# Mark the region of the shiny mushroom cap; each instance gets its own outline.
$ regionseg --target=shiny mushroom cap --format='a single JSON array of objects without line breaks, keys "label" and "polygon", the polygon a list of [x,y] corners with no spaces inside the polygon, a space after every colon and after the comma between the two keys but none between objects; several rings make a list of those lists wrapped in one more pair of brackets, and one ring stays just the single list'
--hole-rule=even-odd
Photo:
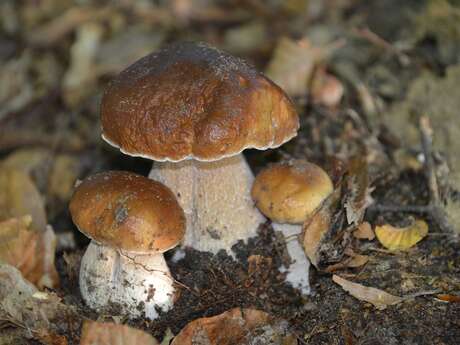
[{"label": "shiny mushroom cap", "polygon": [[299,125],[298,117],[293,105],[283,90],[242,60],[205,44],[187,42],[173,45],[139,60],[118,75],[110,84],[103,95],[101,110],[103,138],[126,154],[143,157],[158,161],[179,161],[190,158],[202,161],[214,161],[237,154],[247,148],[265,149],[278,147],[295,136]]},{"label": "shiny mushroom cap", "polygon": [[252,188],[251,195],[260,211],[273,221],[279,223],[287,223],[298,224],[304,222],[309,215],[322,203],[333,190],[333,185],[330,178],[325,171],[316,165],[302,160],[296,160],[288,163],[278,164],[274,164],[262,170],[256,178]]},{"label": "shiny mushroom cap", "polygon": [[110,171],[96,174],[87,178],[77,186],[71,199],[69,208],[73,221],[80,231],[95,241],[103,245],[126,251],[138,253],[163,252],[177,245],[183,237],[185,229],[185,219],[183,211],[172,192],[162,184],[142,176],[127,172],[119,171]]}]

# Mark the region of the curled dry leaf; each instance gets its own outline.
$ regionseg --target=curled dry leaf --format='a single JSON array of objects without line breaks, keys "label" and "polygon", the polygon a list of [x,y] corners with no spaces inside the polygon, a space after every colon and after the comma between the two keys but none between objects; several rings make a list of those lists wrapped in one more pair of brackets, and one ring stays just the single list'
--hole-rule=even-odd
[{"label": "curled dry leaf", "polygon": [[[327,252],[330,247],[336,247],[338,251],[340,249],[333,243],[338,231],[341,231],[343,214],[339,209],[339,203],[341,195],[341,188],[337,188],[324,202],[303,224],[303,239],[302,243],[306,254],[312,264],[318,268],[329,261],[330,257],[327,257]],[[329,254],[334,255],[330,250]]]},{"label": "curled dry leaf", "polygon": [[356,156],[351,159],[349,165],[348,173],[345,179],[346,183],[346,194],[345,207],[348,224],[359,224],[363,219],[366,208],[371,204],[372,200],[370,196],[368,169],[366,158],[366,154],[364,152]]},{"label": "curled dry leaf", "polygon": [[96,75],[93,71],[95,64],[95,60],[96,54],[101,42],[104,31],[104,27],[100,24],[92,22],[88,22],[78,28],[76,40],[71,48],[71,64],[64,77],[62,85],[64,98],[67,104],[74,107],[92,92],[96,79]]},{"label": "curled dry leaf", "polygon": [[30,215],[32,219],[31,227],[37,231],[45,231],[47,222],[46,217],[44,203],[42,198],[36,187],[28,174],[18,169],[2,168],[0,171],[0,220],[5,220],[14,217],[18,217],[26,215]]},{"label": "curled dry leaf", "polygon": [[345,258],[340,262],[336,264],[329,266],[324,270],[328,272],[332,272],[345,268],[355,268],[360,267],[366,264],[369,260],[369,256],[355,253],[354,251],[350,249],[346,249],[344,253],[348,256]]},{"label": "curled dry leaf", "polygon": [[133,344],[140,345],[158,345],[158,342],[150,335],[143,331],[124,325],[91,321],[85,321],[83,325],[80,345],[111,345],[115,344],[122,345],[129,345]]},{"label": "curled dry leaf", "polygon": [[322,68],[318,68],[313,77],[311,94],[312,102],[329,108],[336,108],[339,104],[343,96],[344,92],[344,88],[341,82],[337,78],[330,74],[326,72],[325,67],[320,67]]},{"label": "curled dry leaf", "polygon": [[26,279],[34,284],[41,289],[45,287],[53,288],[57,286],[59,282],[58,275],[54,264],[56,240],[54,232],[51,227],[47,227],[46,232],[38,232],[30,229],[32,218],[28,215],[20,218],[12,218],[8,220],[0,222],[0,261],[10,264],[20,270]]},{"label": "curled dry leaf", "polygon": [[308,85],[312,75],[315,65],[320,57],[320,50],[313,47],[307,39],[303,39],[297,42],[285,37],[280,39],[275,49],[271,60],[266,71],[267,76],[284,89],[290,97],[306,96]]},{"label": "curled dry leaf", "polygon": [[368,222],[362,222],[364,223],[359,224],[357,228],[353,233],[353,236],[358,239],[372,240],[375,238],[375,234],[371,226]]},{"label": "curled dry leaf", "polygon": [[426,222],[422,220],[415,220],[412,224],[406,227],[400,228],[389,225],[376,226],[375,231],[377,238],[382,245],[386,248],[390,250],[406,250],[412,247],[426,236],[428,232],[428,226]]},{"label": "curled dry leaf", "polygon": [[293,345],[297,344],[296,338],[287,331],[288,326],[285,321],[276,320],[266,313],[258,310],[235,308],[216,316],[198,319],[191,322],[175,337],[171,345],[225,345],[238,344],[242,345],[259,344],[288,345]]},{"label": "curled dry leaf", "polygon": [[386,308],[387,306],[397,304],[405,300],[401,297],[392,295],[382,290],[376,288],[363,286],[363,285],[351,282],[336,275],[333,275],[333,281],[340,286],[346,291],[356,298],[363,301],[373,304],[376,308],[382,310]]},{"label": "curled dry leaf", "polygon": [[24,279],[19,270],[12,266],[4,263],[0,263],[0,317],[4,320],[8,321],[25,329],[30,330],[35,337],[42,339],[48,334],[53,338],[52,334],[61,333],[67,333],[71,329],[75,329],[79,320],[74,309],[61,303],[60,298],[56,295],[51,293],[39,292],[36,287]]},{"label": "curled dry leaf", "polygon": [[452,303],[460,303],[460,296],[458,295],[443,294],[439,294],[435,296],[437,297],[436,298],[442,301]]}]

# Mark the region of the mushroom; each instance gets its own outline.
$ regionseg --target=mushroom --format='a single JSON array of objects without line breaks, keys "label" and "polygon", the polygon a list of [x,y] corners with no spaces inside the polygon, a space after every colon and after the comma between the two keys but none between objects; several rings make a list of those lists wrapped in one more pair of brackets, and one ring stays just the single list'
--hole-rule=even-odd
[{"label": "mushroom", "polygon": [[272,220],[274,229],[282,232],[286,240],[287,250],[291,258],[291,262],[286,279],[294,287],[300,289],[303,294],[308,294],[310,290],[308,279],[309,262],[301,245],[298,237],[302,230],[301,224],[310,216],[333,191],[333,184],[326,172],[318,166],[303,160],[294,160],[287,163],[274,164],[264,169],[258,174],[252,187],[251,194],[256,205],[263,214]]},{"label": "mushroom", "polygon": [[150,177],[165,184],[175,193],[187,219],[187,229],[183,245],[214,253],[222,249],[231,254],[231,248],[236,242],[256,235],[258,225],[266,220],[254,206],[250,197],[250,190],[254,177],[241,151],[248,148],[265,149],[278,147],[295,136],[299,126],[297,113],[287,95],[276,85],[242,60],[204,44],[187,42],[173,45],[141,59],[119,74],[110,84],[103,95],[101,110],[103,138],[109,143],[128,155],[144,157],[155,161]]},{"label": "mushroom", "polygon": [[158,314],[156,308],[166,311],[173,305],[175,290],[170,272],[162,253],[176,246],[184,236],[185,220],[184,214],[173,193],[165,186],[158,182],[129,172],[111,171],[96,174],[87,178],[77,186],[71,199],[69,207],[73,221],[80,231],[92,239],[82,259],[80,271],[80,288],[82,296],[88,306],[99,311],[114,305],[120,308],[121,313],[133,318],[144,315],[153,320]]}]

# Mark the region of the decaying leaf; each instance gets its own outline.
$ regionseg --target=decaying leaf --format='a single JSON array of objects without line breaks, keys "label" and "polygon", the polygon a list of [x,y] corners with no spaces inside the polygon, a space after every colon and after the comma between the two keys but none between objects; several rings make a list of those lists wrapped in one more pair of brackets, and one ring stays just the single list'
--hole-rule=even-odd
[{"label": "decaying leaf", "polygon": [[5,158],[0,164],[2,168],[19,170],[33,177],[38,189],[44,186],[46,183],[48,172],[50,168],[52,160],[52,153],[50,150],[43,148],[22,148],[14,151]]},{"label": "decaying leaf", "polygon": [[[341,193],[341,189],[337,188],[325,201],[315,213],[306,220],[303,225],[303,246],[306,254],[312,264],[318,268],[323,265],[322,254],[325,248],[327,252],[327,247],[334,246],[332,242],[335,235],[335,230],[341,230],[341,224],[337,225],[341,221],[336,217],[338,209]],[[328,260],[326,257],[326,263]]]},{"label": "decaying leaf", "polygon": [[107,323],[91,321],[85,321],[83,325],[80,345],[111,345],[115,344],[122,345],[129,345],[133,344],[140,345],[158,345],[158,342],[150,335],[143,331],[124,325],[112,323]]},{"label": "decaying leaf", "polygon": [[442,301],[452,303],[460,303],[460,296],[458,295],[443,294],[439,294],[435,296],[437,297],[436,298]]},{"label": "decaying leaf", "polygon": [[356,298],[363,301],[373,304],[376,308],[382,310],[386,308],[387,306],[397,304],[405,300],[401,297],[392,295],[382,290],[376,288],[363,286],[363,285],[351,282],[336,275],[333,275],[333,281],[342,287],[346,291]]},{"label": "decaying leaf", "polygon": [[315,71],[311,85],[311,98],[313,103],[321,105],[330,108],[336,108],[339,104],[343,96],[344,92],[344,88],[341,82],[335,77],[327,72],[323,66]]},{"label": "decaying leaf", "polygon": [[364,222],[360,224],[359,224],[357,228],[353,233],[353,236],[358,239],[361,239],[372,240],[375,238],[375,234],[371,226],[368,222]]},{"label": "decaying leaf", "polygon": [[406,250],[412,247],[426,236],[428,232],[428,226],[426,222],[422,220],[415,220],[412,224],[406,227],[400,228],[387,224],[380,226],[376,226],[375,231],[377,238],[382,245],[386,248],[390,250]]},{"label": "decaying leaf", "polygon": [[56,156],[49,176],[48,195],[56,197],[61,201],[67,202],[69,200],[74,188],[74,185],[80,170],[80,165],[76,157],[71,155],[62,154]]},{"label": "decaying leaf", "polygon": [[368,169],[365,152],[352,158],[349,163],[348,175],[346,177],[346,185],[347,189],[345,207],[348,224],[353,224],[358,225],[363,219],[366,208],[370,205],[371,201],[369,184]]},{"label": "decaying leaf", "polygon": [[285,321],[276,320],[266,313],[258,310],[235,308],[216,316],[198,319],[191,322],[175,337],[171,345],[225,345],[238,344],[242,345],[261,344],[286,345],[293,345],[297,344],[296,338],[287,331],[288,326]]},{"label": "decaying leaf", "polygon": [[356,253],[350,248],[347,248],[345,251],[346,257],[340,262],[336,264],[331,265],[326,268],[325,271],[329,272],[333,272],[339,270],[339,269],[350,268],[355,268],[360,267],[366,264],[369,260],[369,256]]},{"label": "decaying leaf", "polygon": [[35,230],[40,231],[45,231],[47,223],[43,199],[28,174],[20,170],[14,169],[2,168],[0,171],[0,220],[5,220],[14,217],[18,217],[28,215],[32,216],[32,223],[31,227]]},{"label": "decaying leaf", "polygon": [[315,66],[321,54],[319,49],[312,46],[306,38],[296,42],[288,38],[281,38],[276,47],[271,60],[266,71],[267,76],[284,89],[290,97],[302,96],[306,96],[307,92],[308,84],[310,80]]},{"label": "decaying leaf", "polygon": [[77,38],[71,49],[71,64],[63,79],[62,88],[63,96],[67,104],[74,106],[81,101],[92,92],[96,80],[96,76],[93,72],[97,50],[99,46],[104,32],[104,28],[101,24],[90,22],[79,27],[77,31]]},{"label": "decaying leaf", "polygon": [[49,334],[51,338],[53,334],[69,332],[70,329],[75,329],[79,320],[74,309],[61,303],[60,298],[56,295],[52,293],[39,292],[36,287],[23,278],[19,270],[8,264],[0,263],[0,317],[14,325],[19,325],[23,328],[31,331],[33,336],[40,339]]},{"label": "decaying leaf", "polygon": [[28,215],[20,218],[13,218],[0,222],[0,262],[5,262],[19,269],[27,280],[31,282],[41,289],[44,287],[54,288],[58,285],[59,281],[58,275],[54,264],[56,240],[54,233],[51,227],[47,227],[46,232],[38,232],[30,229],[32,218]]}]

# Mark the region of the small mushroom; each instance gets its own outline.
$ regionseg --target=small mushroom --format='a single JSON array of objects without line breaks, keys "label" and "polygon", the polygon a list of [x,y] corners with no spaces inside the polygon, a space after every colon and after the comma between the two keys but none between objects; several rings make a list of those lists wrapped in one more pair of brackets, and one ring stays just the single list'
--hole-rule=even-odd
[{"label": "small mushroom", "polygon": [[261,171],[256,178],[252,188],[251,194],[256,205],[263,214],[272,220],[274,229],[282,232],[286,240],[287,249],[292,261],[286,278],[294,287],[299,289],[304,295],[309,293],[308,271],[310,263],[306,257],[298,237],[302,229],[301,225],[321,204],[333,192],[333,184],[326,172],[317,165],[301,160],[294,160],[287,163],[274,164]]},{"label": "small mushroom", "polygon": [[183,244],[201,251],[216,253],[223,248],[231,255],[231,247],[239,240],[245,240],[256,235],[257,227],[266,220],[253,205],[249,191],[255,178],[241,152],[247,148],[266,149],[278,147],[295,136],[300,123],[294,106],[282,89],[242,60],[202,43],[185,42],[173,45],[142,58],[122,72],[111,82],[102,99],[101,118],[103,137],[106,141],[128,155],[144,157],[155,161],[150,177],[163,183],[172,189],[184,210],[187,220],[187,230]]},{"label": "small mushroom", "polygon": [[80,288],[82,296],[89,307],[100,311],[112,306],[120,308],[121,313],[133,318],[144,315],[153,320],[158,314],[156,308],[166,311],[173,305],[175,290],[170,272],[162,253],[176,246],[183,237],[185,228],[185,218],[183,212],[172,192],[165,186],[158,182],[129,172],[112,171],[97,174],[87,178],[77,186],[71,199],[69,208],[73,221],[80,231],[92,239],[82,259],[80,271]]}]

